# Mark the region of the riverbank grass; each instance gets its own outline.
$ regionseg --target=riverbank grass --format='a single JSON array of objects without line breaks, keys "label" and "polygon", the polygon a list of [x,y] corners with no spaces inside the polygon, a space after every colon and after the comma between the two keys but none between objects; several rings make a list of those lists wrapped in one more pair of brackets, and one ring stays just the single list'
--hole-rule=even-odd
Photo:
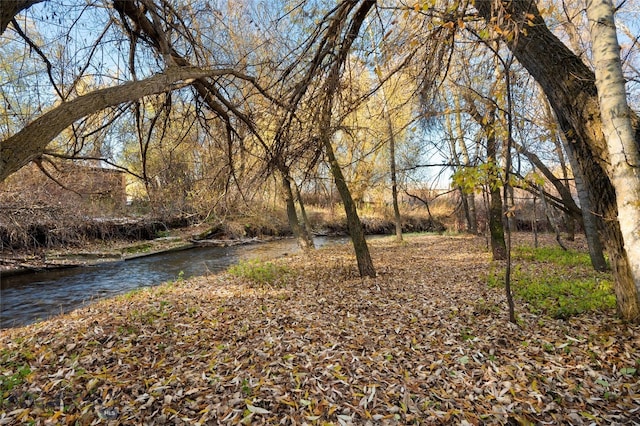
[{"label": "riverbank grass", "polygon": [[227,271],[230,275],[247,280],[255,284],[270,285],[283,284],[285,280],[290,273],[290,271],[286,266],[269,261],[265,261],[257,259],[250,259],[248,260],[241,260],[236,264],[229,267]]}]

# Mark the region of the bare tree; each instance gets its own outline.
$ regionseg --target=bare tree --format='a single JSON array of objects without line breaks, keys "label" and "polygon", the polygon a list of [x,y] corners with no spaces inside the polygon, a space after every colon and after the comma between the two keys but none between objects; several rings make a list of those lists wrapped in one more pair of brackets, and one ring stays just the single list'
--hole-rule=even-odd
[{"label": "bare tree", "polygon": [[193,83],[194,79],[237,73],[233,70],[227,69],[208,70],[195,67],[186,67],[169,69],[164,72],[142,80],[127,83],[117,86],[100,89],[61,104],[40,116],[17,133],[0,142],[0,181],[30,162],[42,155],[48,144],[61,132],[79,119],[109,107],[136,100],[150,95],[167,92],[183,88]]}]

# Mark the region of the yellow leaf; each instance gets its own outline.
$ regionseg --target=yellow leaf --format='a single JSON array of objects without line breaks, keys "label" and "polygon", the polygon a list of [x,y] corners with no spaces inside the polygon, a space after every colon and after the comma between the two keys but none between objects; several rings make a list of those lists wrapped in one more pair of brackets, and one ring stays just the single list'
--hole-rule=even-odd
[{"label": "yellow leaf", "polygon": [[278,402],[292,407],[297,408],[297,406],[296,402],[290,400],[283,397],[284,398],[278,398],[277,400]]}]

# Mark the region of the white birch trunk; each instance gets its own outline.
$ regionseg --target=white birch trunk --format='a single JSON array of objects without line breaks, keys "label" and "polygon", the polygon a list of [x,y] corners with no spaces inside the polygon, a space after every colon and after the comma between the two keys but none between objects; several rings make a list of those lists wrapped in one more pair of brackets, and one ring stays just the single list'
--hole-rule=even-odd
[{"label": "white birch trunk", "polygon": [[625,86],[620,57],[620,52],[613,15],[613,6],[611,0],[586,0],[587,15],[589,20],[596,80],[603,130],[607,144],[610,162],[608,173],[615,189],[619,223],[626,253],[637,292],[640,293],[640,155],[635,139],[630,117],[630,111],[627,103]]}]

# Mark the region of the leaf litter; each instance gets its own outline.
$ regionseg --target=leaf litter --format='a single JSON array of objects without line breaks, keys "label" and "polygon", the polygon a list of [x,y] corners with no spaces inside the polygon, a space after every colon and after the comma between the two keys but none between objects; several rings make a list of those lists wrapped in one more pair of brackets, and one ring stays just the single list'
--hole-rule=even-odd
[{"label": "leaf litter", "polygon": [[274,283],[259,285],[225,273],[170,283],[102,301],[63,316],[21,328],[0,331],[0,424],[156,425],[257,424],[309,425],[492,424],[640,424],[640,326],[620,322],[613,312],[589,313],[562,320],[531,314],[519,305],[520,326],[507,322],[503,291],[487,287],[486,278],[491,264],[484,239],[471,237],[420,235],[399,244],[387,238],[370,242],[378,278],[359,279],[352,249],[346,245],[320,249],[306,257],[299,255],[276,260],[290,272]]}]

